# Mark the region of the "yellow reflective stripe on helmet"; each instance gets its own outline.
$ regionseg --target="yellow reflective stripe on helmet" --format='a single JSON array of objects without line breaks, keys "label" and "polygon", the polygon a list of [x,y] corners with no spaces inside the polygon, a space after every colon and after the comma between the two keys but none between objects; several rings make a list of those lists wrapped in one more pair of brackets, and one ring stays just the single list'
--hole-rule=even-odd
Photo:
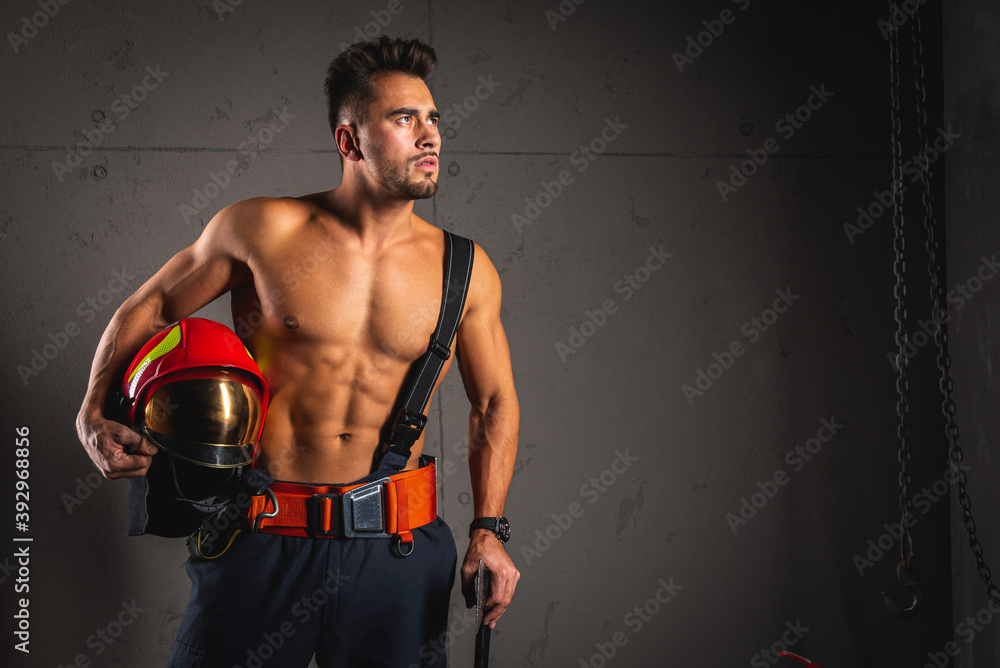
[{"label": "yellow reflective stripe on helmet", "polygon": [[180,325],[178,323],[164,338],[142,361],[128,378],[128,382],[132,383],[132,379],[154,360],[168,353],[180,343],[181,337]]},{"label": "yellow reflective stripe on helmet", "polygon": [[244,345],[244,348],[246,351],[252,362],[253,360],[255,364],[256,363],[253,357],[248,348]]}]

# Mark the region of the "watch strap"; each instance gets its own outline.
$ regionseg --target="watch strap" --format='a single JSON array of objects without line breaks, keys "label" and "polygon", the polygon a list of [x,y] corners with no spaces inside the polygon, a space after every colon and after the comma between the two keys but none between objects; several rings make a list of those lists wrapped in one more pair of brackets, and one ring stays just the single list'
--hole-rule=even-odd
[{"label": "watch strap", "polygon": [[470,525],[470,539],[475,529],[486,529],[494,533],[501,542],[506,542],[509,536],[509,525],[504,517],[483,517],[474,519]]}]

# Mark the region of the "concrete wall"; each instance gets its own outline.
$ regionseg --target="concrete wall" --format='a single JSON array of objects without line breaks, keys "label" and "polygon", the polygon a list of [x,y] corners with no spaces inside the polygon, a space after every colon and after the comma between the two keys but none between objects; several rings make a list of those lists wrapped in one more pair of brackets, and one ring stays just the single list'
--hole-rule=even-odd
[{"label": "concrete wall", "polygon": [[[81,654],[95,665],[163,665],[188,597],[183,540],[123,537],[127,484],[99,481],[73,430],[96,344],[115,307],[177,251],[194,241],[217,209],[245,197],[297,195],[337,186],[340,173],[320,91],[326,65],[359,30],[380,31],[430,42],[442,63],[429,84],[444,118],[441,190],[415,209],[437,225],[476,239],[492,257],[504,282],[503,312],[522,409],[518,463],[506,509],[513,526],[509,550],[522,575],[514,605],[494,633],[494,666],[773,665],[760,654],[779,640],[824,666],[919,666],[952,635],[948,500],[928,504],[914,531],[927,605],[917,618],[901,622],[887,614],[878,591],[894,586],[895,542],[885,527],[898,520],[892,318],[891,227],[876,198],[890,186],[887,59],[877,3],[820,4],[753,0],[669,3],[549,2],[464,3],[422,0],[391,2],[242,2],[233,8],[204,0],[192,3],[69,2],[29,38],[3,48],[0,142],[0,275],[3,281],[3,486],[13,489],[14,426],[31,430],[31,650],[10,665],[69,665]],[[433,407],[426,444],[458,470],[443,479],[442,509],[463,555],[472,508],[462,452],[468,407],[458,375],[451,375]],[[923,348],[913,359],[911,401],[914,490],[941,478],[945,463],[937,424],[932,352]],[[988,157],[969,147],[961,180],[984,223],[989,182],[972,174]],[[451,662],[471,663],[473,637],[456,587]],[[925,5],[931,89],[940,91],[940,8]],[[87,641],[133,600],[144,611],[110,647]],[[912,259],[911,335],[929,311],[920,257]],[[295,116],[257,153],[240,146],[285,108]],[[0,27],[13,32],[39,8],[33,1],[5,3]],[[238,177],[203,201],[196,197],[233,158],[242,161]],[[115,127],[77,164],[67,150],[109,123]],[[985,242],[972,237],[951,247],[973,268]],[[969,71],[961,92],[981,106],[991,99]],[[220,299],[197,314],[231,324],[228,300]],[[742,183],[730,171],[748,159],[750,150],[764,163]],[[5,570],[1,598],[5,611],[14,611],[14,575]],[[971,455],[985,457],[986,434],[967,427]],[[862,235],[850,232],[861,206],[877,218]],[[956,370],[978,387],[974,361],[956,354]],[[987,327],[958,321],[958,340],[970,341]],[[960,47],[968,70],[980,61],[975,42]],[[128,111],[114,100],[133,90],[144,99]],[[47,350],[51,358],[32,376],[19,373]],[[0,628],[10,657],[11,617],[5,613]],[[964,593],[967,577],[956,590],[961,610],[976,606]],[[988,317],[985,296],[963,313]],[[598,653],[616,638],[623,643],[608,661]],[[970,17],[953,14],[953,42]],[[126,290],[113,292],[116,271],[126,276]],[[69,327],[65,346],[45,348]],[[690,49],[689,63],[671,55]]]},{"label": "concrete wall", "polygon": [[[1000,471],[990,452],[1000,433],[995,403],[997,391],[993,386],[993,358],[998,352],[997,306],[1000,287],[983,265],[994,262],[1000,249],[1000,231],[996,223],[1000,202],[995,184],[1000,172],[995,157],[1000,149],[1000,9],[993,3],[980,0],[965,0],[948,5],[944,23],[944,109],[946,122],[962,135],[948,159],[946,172],[949,287],[964,286],[970,296],[969,307],[956,311],[950,330],[957,419],[966,462],[970,467],[968,486],[978,535],[995,578],[1000,567],[1000,519],[997,512],[1000,494],[995,482]],[[1000,625],[987,604],[985,588],[976,571],[958,503],[952,509],[954,620],[957,643],[965,649],[955,665],[967,668],[1000,664]]]}]

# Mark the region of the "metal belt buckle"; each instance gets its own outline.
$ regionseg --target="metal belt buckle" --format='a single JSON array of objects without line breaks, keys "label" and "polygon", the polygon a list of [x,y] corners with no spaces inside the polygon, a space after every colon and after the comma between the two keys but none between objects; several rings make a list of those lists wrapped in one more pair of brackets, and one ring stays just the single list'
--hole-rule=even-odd
[{"label": "metal belt buckle", "polygon": [[346,492],[342,495],[341,514],[344,537],[381,538],[390,537],[393,535],[385,532],[388,524],[387,513],[387,501],[384,483],[391,483],[389,476],[360,486]]}]

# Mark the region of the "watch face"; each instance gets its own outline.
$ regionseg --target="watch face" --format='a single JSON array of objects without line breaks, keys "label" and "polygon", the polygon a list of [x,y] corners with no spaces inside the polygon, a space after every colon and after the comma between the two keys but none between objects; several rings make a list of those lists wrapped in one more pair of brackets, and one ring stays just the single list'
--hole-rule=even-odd
[{"label": "watch face", "polygon": [[510,532],[509,523],[505,517],[501,517],[499,520],[499,536],[500,540],[504,543],[509,540]]}]

